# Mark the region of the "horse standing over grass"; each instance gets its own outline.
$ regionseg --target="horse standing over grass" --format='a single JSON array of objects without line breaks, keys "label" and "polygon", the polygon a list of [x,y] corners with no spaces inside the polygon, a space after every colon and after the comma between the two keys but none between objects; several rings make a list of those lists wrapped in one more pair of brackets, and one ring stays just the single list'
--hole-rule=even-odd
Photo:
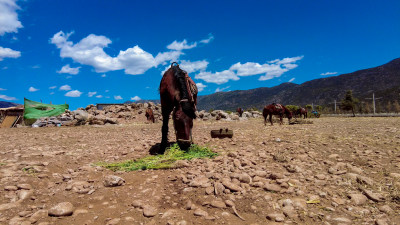
[{"label": "horse standing over grass", "polygon": [[242,115],[244,111],[243,109],[239,107],[240,108],[237,108],[236,112],[238,113],[239,117],[242,117]]},{"label": "horse standing over grass", "polygon": [[307,119],[307,109],[303,108],[300,107],[300,108],[296,110],[295,115],[300,115],[300,119],[303,115],[305,120],[306,117]]},{"label": "horse standing over grass", "polygon": [[160,149],[160,153],[163,153],[168,144],[168,127],[169,117],[172,111],[174,116],[172,116],[177,142],[181,149],[187,149],[193,143],[192,135],[193,119],[196,118],[197,92],[197,86],[184,70],[180,69],[178,64],[174,61],[169,69],[165,72],[161,81],[159,90],[160,92],[161,108],[163,120],[162,131],[162,139]]},{"label": "horse standing over grass", "polygon": [[273,124],[272,119],[272,115],[278,115],[280,119],[280,125],[284,124],[283,123],[283,116],[286,115],[290,123],[290,119],[292,118],[292,114],[289,109],[288,109],[284,106],[280,104],[269,104],[271,105],[266,105],[263,110],[264,124],[265,126],[267,122],[267,117],[269,114],[269,120],[272,126]]}]

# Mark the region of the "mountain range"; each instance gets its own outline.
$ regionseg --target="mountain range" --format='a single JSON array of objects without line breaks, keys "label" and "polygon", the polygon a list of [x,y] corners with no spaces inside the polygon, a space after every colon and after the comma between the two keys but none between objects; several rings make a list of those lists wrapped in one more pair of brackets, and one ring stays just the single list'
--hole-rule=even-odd
[{"label": "mountain range", "polygon": [[[198,103],[197,108],[200,110],[220,109],[233,111],[240,107],[246,109],[255,107],[261,110],[266,105],[274,102],[286,105],[295,105],[304,106],[308,104],[320,105],[326,107],[334,108],[335,99],[338,105],[348,89],[353,91],[353,96],[363,102],[369,102],[372,106],[372,99],[373,92],[378,100],[376,105],[383,105],[396,100],[400,103],[400,57],[383,65],[376,67],[357,71],[350,73],[308,81],[301,84],[285,83],[272,87],[264,87],[246,90],[239,90],[224,92],[219,92],[208,95],[198,96]],[[151,100],[159,104],[160,100]],[[138,102],[145,102],[148,100],[142,100]]]},{"label": "mountain range", "polygon": [[335,99],[339,103],[344,97],[346,90],[353,90],[353,96],[363,102],[373,102],[367,98],[372,98],[373,92],[379,99],[379,104],[382,105],[396,100],[400,103],[400,57],[386,64],[376,67],[357,71],[342,75],[312,80],[301,84],[287,83],[283,83],[278,86],[272,87],[264,87],[247,90],[240,90],[225,92],[219,92],[209,95],[198,97],[198,109],[208,110],[213,109],[234,110],[238,107],[247,108],[255,107],[261,109],[266,105],[275,102],[287,105],[299,105],[304,106],[308,104],[321,105],[327,107],[333,107]]},{"label": "mountain range", "polygon": [[0,101],[0,108],[6,108],[14,106],[17,106],[18,104],[10,102],[2,101]]}]

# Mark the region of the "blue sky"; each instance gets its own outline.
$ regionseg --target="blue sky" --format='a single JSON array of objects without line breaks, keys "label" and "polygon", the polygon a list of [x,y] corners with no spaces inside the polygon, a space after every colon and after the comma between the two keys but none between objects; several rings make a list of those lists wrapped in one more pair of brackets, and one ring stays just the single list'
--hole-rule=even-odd
[{"label": "blue sky", "polygon": [[69,103],[71,109],[97,103],[122,103],[128,100],[147,99],[159,99],[158,88],[162,72],[174,61],[178,61],[199,86],[201,96],[219,91],[242,90],[263,87],[271,87],[286,82],[302,83],[309,80],[351,72],[380,65],[400,56],[400,1],[303,1],[299,0],[287,1],[169,1],[71,0],[67,1],[55,0],[0,0],[0,80],[0,101],[23,103],[23,98],[55,104]]}]

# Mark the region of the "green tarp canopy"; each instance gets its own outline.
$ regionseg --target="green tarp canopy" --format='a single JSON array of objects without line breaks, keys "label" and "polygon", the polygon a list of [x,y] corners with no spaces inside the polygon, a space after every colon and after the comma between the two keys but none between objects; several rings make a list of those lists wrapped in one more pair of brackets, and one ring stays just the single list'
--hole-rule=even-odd
[{"label": "green tarp canopy", "polygon": [[24,108],[25,106],[24,113],[24,119],[30,120],[33,119],[35,120],[40,118],[45,117],[57,116],[65,112],[65,110],[69,108],[68,104],[55,105],[51,104],[45,104],[38,102],[32,101],[28,99],[24,98]]}]

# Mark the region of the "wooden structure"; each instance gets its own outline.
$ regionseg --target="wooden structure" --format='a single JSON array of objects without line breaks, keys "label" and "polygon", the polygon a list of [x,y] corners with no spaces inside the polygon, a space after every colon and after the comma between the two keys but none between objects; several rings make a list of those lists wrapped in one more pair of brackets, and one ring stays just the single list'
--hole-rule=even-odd
[{"label": "wooden structure", "polygon": [[20,124],[23,122],[24,108],[22,105],[20,106],[5,108],[0,108],[0,128],[9,128],[14,127],[18,124]]},{"label": "wooden structure", "polygon": [[211,130],[211,137],[214,138],[232,138],[233,136],[233,130],[229,130],[228,128],[224,129],[221,128],[220,130]]}]

